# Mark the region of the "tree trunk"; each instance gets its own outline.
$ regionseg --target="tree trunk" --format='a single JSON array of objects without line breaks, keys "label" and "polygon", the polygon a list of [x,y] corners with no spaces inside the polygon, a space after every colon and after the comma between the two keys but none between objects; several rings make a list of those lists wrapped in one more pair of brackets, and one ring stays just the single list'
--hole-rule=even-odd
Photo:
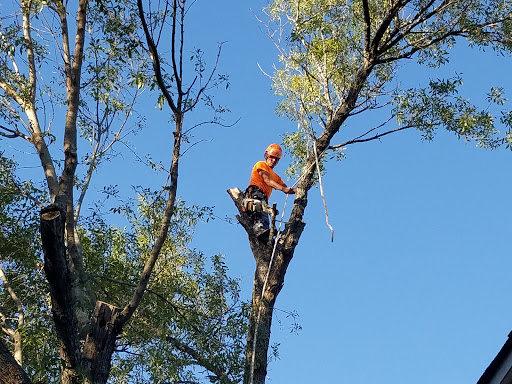
[{"label": "tree trunk", "polygon": [[[271,328],[273,309],[275,301],[275,295],[273,300],[269,300],[269,294],[262,298],[262,291],[269,264],[269,259],[265,262],[263,258],[258,258],[254,280],[251,311],[249,319],[249,329],[247,337],[246,352],[246,358],[244,374],[244,384],[264,384],[266,376],[268,361],[268,349],[270,341]],[[268,292],[267,285],[265,290]]]},{"label": "tree trunk", "polygon": [[97,301],[91,321],[90,331],[86,338],[83,350],[84,359],[88,373],[88,383],[101,384],[106,383],[110,372],[112,356],[114,352],[116,339],[119,332],[113,325],[116,316],[119,312],[119,308],[103,302]]},{"label": "tree trunk", "polygon": [[0,384],[30,384],[31,382],[27,375],[13,357],[8,349],[4,344],[2,340],[0,340]]},{"label": "tree trunk", "polygon": [[41,210],[40,221],[40,227],[44,260],[44,270],[49,283],[53,318],[61,344],[60,352],[64,366],[62,374],[62,383],[78,383],[79,376],[78,371],[81,364],[81,357],[77,323],[75,312],[75,302],[70,265],[72,261],[68,260],[64,238],[64,232],[66,216],[64,211],[55,205],[51,205]]},{"label": "tree trunk", "polygon": [[[252,219],[244,211],[242,203],[244,196],[238,188],[227,190],[241,214],[236,217],[247,233],[252,252],[256,261],[256,268],[254,282],[251,311],[250,315],[246,349],[246,359],[244,373],[244,384],[265,384],[268,361],[268,350],[270,341],[272,318],[275,301],[283,286],[286,271],[305,224],[299,221],[291,225],[286,225],[282,234],[278,234],[277,238],[266,243],[259,240],[253,231]],[[271,233],[275,233],[275,228],[271,227]]]}]

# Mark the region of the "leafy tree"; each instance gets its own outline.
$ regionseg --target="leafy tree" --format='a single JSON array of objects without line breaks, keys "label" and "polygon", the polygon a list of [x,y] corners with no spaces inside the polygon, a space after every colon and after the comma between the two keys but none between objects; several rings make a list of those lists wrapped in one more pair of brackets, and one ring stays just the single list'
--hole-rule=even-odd
[{"label": "leafy tree", "polygon": [[[212,378],[216,376],[221,383],[239,382],[243,364],[243,336],[246,331],[246,313],[244,304],[240,301],[238,282],[227,276],[227,270],[221,256],[214,256],[209,264],[203,254],[188,248],[195,223],[212,215],[209,209],[196,207],[188,208],[181,201],[171,223],[170,236],[166,241],[147,297],[117,346],[111,377],[111,382],[138,382],[137,377],[156,382],[188,380],[199,382],[204,374],[197,371],[197,366],[204,366]],[[38,382],[58,382],[60,371],[58,344],[52,322],[47,285],[43,274],[39,247],[32,240],[37,237],[37,216],[30,207],[38,193],[30,184],[23,184],[14,178],[14,163],[0,156],[1,235],[0,242],[0,275],[2,283],[0,287],[2,326],[6,344],[13,344],[14,355],[18,364],[23,366],[29,377]],[[125,205],[120,208],[131,224],[132,232],[109,226],[100,214],[85,218],[79,229],[82,240],[85,270],[95,291],[110,302],[116,304],[126,301],[131,287],[136,286],[139,271],[144,260],[139,255],[149,255],[150,238],[154,236],[162,206],[165,202],[159,192],[140,191],[138,206]]]},{"label": "leafy tree", "polygon": [[48,302],[47,288],[38,251],[39,242],[33,243],[38,236],[37,213],[32,207],[42,195],[31,183],[21,183],[15,176],[15,163],[0,155],[0,256],[0,313],[2,338],[7,345],[12,345],[14,358],[18,365],[23,365],[29,376],[35,380],[46,378],[57,379],[59,370],[58,358]]},{"label": "leafy tree", "polygon": [[[212,382],[231,383],[240,375],[240,333],[245,330],[245,313],[239,301],[237,283],[226,276],[226,268],[219,256],[213,258],[210,273],[203,255],[186,249],[190,227],[205,211],[187,207],[177,199],[179,164],[187,134],[185,117],[201,104],[214,109],[214,114],[223,112],[206,93],[207,89],[227,81],[227,77],[216,74],[216,64],[208,74],[200,51],[194,55],[189,69],[184,61],[184,21],[187,8],[186,1],[161,2],[162,10],[149,10],[150,24],[146,23],[143,2],[124,1],[81,0],[74,4],[60,0],[45,1],[24,0],[6,7],[13,12],[12,17],[2,18],[0,27],[0,135],[4,138],[26,141],[38,155],[46,184],[47,196],[39,218],[41,249],[27,248],[28,270],[18,272],[27,277],[40,272],[37,255],[42,252],[45,278],[38,297],[42,300],[49,298],[52,322],[59,351],[59,380],[63,383],[105,383],[113,368],[115,381],[143,381],[150,377],[156,381],[197,379],[202,375],[197,366],[203,367]],[[140,203],[116,208],[113,212],[125,215],[131,225],[131,230],[121,230],[108,225],[100,217],[82,218],[81,209],[96,169],[111,156],[113,148],[134,130],[140,129],[143,118],[134,109],[142,89],[160,90],[159,107],[169,106],[172,116],[172,152],[162,187],[158,192],[138,191]],[[169,35],[162,38],[171,43],[170,74],[166,73],[165,62],[156,50],[165,25],[172,26]],[[22,314],[30,300],[20,306],[12,294],[9,312]],[[148,73],[146,53],[151,57],[154,73]],[[79,146],[90,149],[82,159],[78,155]],[[36,368],[20,359],[30,375]],[[38,304],[39,311],[49,310],[47,302]],[[75,24],[67,19],[75,13]],[[17,256],[15,270],[21,261]]]},{"label": "leafy tree", "polygon": [[[404,68],[403,62],[414,60],[434,72],[448,62],[451,48],[463,42],[475,49],[488,49],[499,54],[509,54],[512,49],[512,3],[502,0],[395,0],[385,1],[363,0],[273,0],[266,9],[269,19],[270,36],[277,37],[280,65],[273,77],[275,91],[282,98],[277,110],[297,123],[297,130],[284,139],[295,160],[291,170],[298,178],[297,191],[289,219],[277,240],[266,244],[258,241],[240,205],[240,197],[232,195],[240,211],[239,220],[248,233],[250,245],[256,260],[256,268],[246,355],[244,383],[264,383],[267,370],[267,356],[272,318],[275,301],[283,286],[285,275],[304,228],[303,217],[308,201],[308,192],[316,183],[325,162],[332,157],[343,158],[344,150],[350,145],[372,141],[409,129],[417,129],[424,139],[431,140],[438,129],[443,128],[464,140],[472,141],[482,148],[512,147],[512,125],[511,112],[504,109],[503,89],[496,87],[488,91],[488,100],[495,108],[480,108],[462,95],[460,77],[433,79],[420,88],[401,89],[396,79]],[[379,125],[357,129],[349,123],[358,115],[381,116],[388,114]],[[503,111],[492,112],[502,107]]]}]

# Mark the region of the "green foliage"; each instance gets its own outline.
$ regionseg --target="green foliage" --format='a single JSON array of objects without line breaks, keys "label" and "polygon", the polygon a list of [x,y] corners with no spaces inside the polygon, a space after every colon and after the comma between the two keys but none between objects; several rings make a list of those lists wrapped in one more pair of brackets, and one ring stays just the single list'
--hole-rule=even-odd
[{"label": "green foliage", "polygon": [[[189,247],[195,225],[201,220],[209,220],[212,210],[202,207],[188,207],[182,202],[178,202],[163,250],[144,300],[119,342],[117,352],[114,357],[111,383],[147,383],[149,377],[151,382],[198,381],[206,379],[203,371],[192,357],[175,346],[171,340],[178,340],[196,351],[207,361],[227,373],[230,380],[237,381],[242,375],[245,338],[247,327],[247,307],[240,299],[238,281],[228,276],[228,270],[220,254],[209,259],[202,253]],[[15,164],[0,155],[0,253],[2,257],[0,264],[13,288],[23,304],[26,322],[22,330],[23,342],[24,368],[34,381],[53,383],[59,382],[60,367],[58,348],[50,310],[50,301],[42,267],[42,257],[40,253],[37,210],[28,196],[40,198],[40,193],[32,185],[19,183],[15,178]],[[137,205],[126,205],[119,209],[128,220],[130,229],[109,226],[97,212],[84,220],[80,230],[86,271],[99,299],[120,306],[124,305],[130,298],[161,222],[161,212],[165,202],[163,193],[140,189]],[[0,283],[0,312],[7,317],[2,326],[16,329],[17,307],[4,287]],[[211,382],[222,382],[209,373]],[[11,340],[4,334],[6,342]]]},{"label": "green foliage", "polygon": [[[503,144],[503,139],[495,125],[496,117],[491,114],[488,109],[478,109],[467,100],[460,96],[459,90],[462,85],[462,79],[458,77],[453,79],[430,81],[429,87],[425,89],[410,89],[403,93],[395,95],[393,112],[400,125],[410,125],[415,127],[421,132],[424,139],[431,140],[434,136],[436,129],[440,126],[444,126],[447,130],[455,133],[458,137],[474,141],[480,147],[493,149]],[[497,88],[492,88],[489,93],[488,100],[497,104],[503,104],[505,100],[502,91]]]},{"label": "green foliage", "polygon": [[[33,209],[34,198],[41,199],[41,193],[29,183],[20,183],[15,177],[15,163],[0,155],[0,266],[5,274],[9,284],[23,305],[24,323],[21,329],[17,320],[20,313],[18,306],[0,280],[0,313],[5,316],[5,320],[0,319],[1,326],[22,332],[24,367],[26,371],[34,381],[47,382],[57,382],[60,371],[56,339],[53,328],[49,306],[49,295],[43,271],[39,245],[39,235],[37,211]],[[9,345],[13,341],[5,334],[0,335]]]},{"label": "green foliage", "polygon": [[[151,382],[164,382],[185,380],[198,381],[205,377],[198,368],[199,364],[192,357],[175,346],[171,340],[178,340],[196,351],[205,359],[229,374],[230,380],[239,380],[242,374],[247,314],[245,304],[240,302],[238,282],[227,275],[227,268],[221,255],[215,255],[209,261],[204,254],[189,247],[194,227],[198,221],[208,219],[211,215],[210,208],[186,207],[183,202],[178,201],[169,231],[169,235],[153,274],[147,294],[119,343],[119,352],[115,357],[112,372],[112,382],[147,382],[149,376]],[[161,192],[140,189],[137,206],[125,205],[115,211],[123,213],[129,222],[131,230],[109,227],[99,215],[91,218],[83,229],[82,242],[87,271],[92,277],[95,291],[102,293],[98,299],[121,306],[128,301],[137,282],[143,265],[149,254],[161,222],[165,199]],[[222,382],[213,378],[211,382]]]},{"label": "green foliage", "polygon": [[[377,128],[362,127],[360,132],[351,132],[351,139],[363,139],[384,132],[395,121],[399,127],[409,125],[420,130],[424,138],[431,139],[438,128],[443,127],[455,133],[458,137],[475,141],[480,147],[493,148],[510,142],[510,134],[506,111],[496,111],[497,107],[505,106],[504,91],[499,86],[490,90],[488,101],[494,104],[492,115],[488,106],[479,108],[483,101],[470,102],[458,93],[460,82],[433,80],[423,88],[404,90],[399,88],[400,60],[412,58],[432,71],[449,63],[449,56],[455,44],[464,38],[472,46],[484,49],[489,47],[501,54],[510,53],[512,45],[512,3],[504,0],[483,1],[479,0],[445,2],[417,0],[410,1],[392,17],[387,18],[396,1],[368,0],[367,18],[362,0],[273,0],[267,9],[272,36],[279,36],[275,42],[280,48],[279,60],[281,64],[274,74],[273,83],[276,94],[282,97],[277,112],[296,122],[299,130],[286,136],[285,142],[295,159],[291,171],[294,175],[308,151],[304,150],[310,137],[319,133],[332,122],[337,113],[344,113],[344,122],[350,116],[379,109],[390,114],[390,118]],[[384,22],[389,22],[387,28],[380,29]],[[361,72],[366,64],[368,73]],[[373,44],[380,33],[378,43]]]}]

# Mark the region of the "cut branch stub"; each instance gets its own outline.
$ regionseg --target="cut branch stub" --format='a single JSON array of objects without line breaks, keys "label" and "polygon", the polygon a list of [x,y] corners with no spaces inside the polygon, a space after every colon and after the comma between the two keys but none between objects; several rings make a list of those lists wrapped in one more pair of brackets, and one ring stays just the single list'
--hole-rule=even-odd
[{"label": "cut branch stub", "polygon": [[244,193],[238,188],[231,188],[226,191],[230,196],[235,204],[240,214],[236,216],[241,225],[242,225],[249,235],[252,234],[252,222],[249,217],[245,214],[245,210],[243,206]]}]

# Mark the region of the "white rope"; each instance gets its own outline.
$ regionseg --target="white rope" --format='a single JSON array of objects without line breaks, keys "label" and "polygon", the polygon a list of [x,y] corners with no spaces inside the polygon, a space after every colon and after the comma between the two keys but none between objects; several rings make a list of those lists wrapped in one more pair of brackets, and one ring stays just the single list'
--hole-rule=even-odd
[{"label": "white rope", "polygon": [[333,242],[334,238],[334,230],[332,226],[329,222],[328,210],[327,205],[326,199],[324,193],[322,180],[320,167],[318,157],[316,145],[316,141],[313,141],[313,146],[315,157],[317,171],[319,182],[319,188],[324,208],[325,214],[325,221],[328,228],[330,229],[331,233],[331,242]]}]

